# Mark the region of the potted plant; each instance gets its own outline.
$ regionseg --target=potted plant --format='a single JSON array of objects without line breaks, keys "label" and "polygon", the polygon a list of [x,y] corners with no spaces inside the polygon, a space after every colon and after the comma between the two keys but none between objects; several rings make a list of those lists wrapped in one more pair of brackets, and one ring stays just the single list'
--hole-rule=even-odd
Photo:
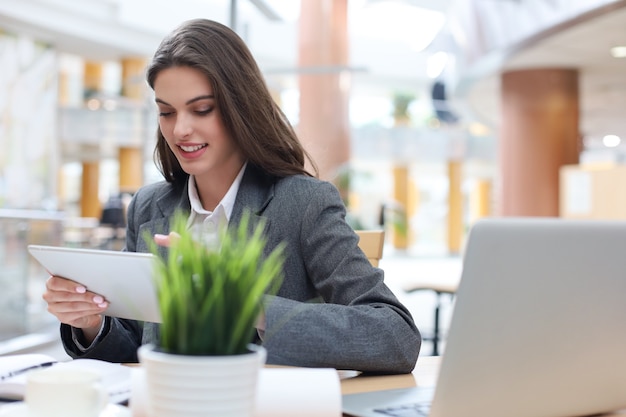
[{"label": "potted plant", "polygon": [[178,212],[172,220],[173,229],[179,236],[170,246],[167,258],[159,257],[156,244],[148,240],[151,250],[155,255],[155,277],[162,320],[158,345],[140,346],[139,356],[146,373],[147,391],[151,417],[196,416],[247,417],[252,415],[258,372],[265,360],[265,349],[252,343],[256,323],[263,307],[264,294],[276,292],[282,279],[283,246],[277,246],[266,258],[264,252],[266,241],[263,234],[264,222],[252,226],[250,214],[246,212],[238,225],[219,230],[219,244],[207,244],[187,230],[187,217]]}]

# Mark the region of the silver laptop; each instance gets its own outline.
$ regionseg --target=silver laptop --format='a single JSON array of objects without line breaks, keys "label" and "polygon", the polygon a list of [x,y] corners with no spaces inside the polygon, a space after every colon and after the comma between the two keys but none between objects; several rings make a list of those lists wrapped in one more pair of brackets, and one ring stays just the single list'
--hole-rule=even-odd
[{"label": "silver laptop", "polygon": [[462,275],[436,387],[432,389],[412,388],[343,396],[343,412],[349,415],[361,417],[409,416],[450,417],[557,417],[586,415],[626,408],[626,222],[551,219],[543,218],[503,218],[481,220],[470,231],[464,257]]}]

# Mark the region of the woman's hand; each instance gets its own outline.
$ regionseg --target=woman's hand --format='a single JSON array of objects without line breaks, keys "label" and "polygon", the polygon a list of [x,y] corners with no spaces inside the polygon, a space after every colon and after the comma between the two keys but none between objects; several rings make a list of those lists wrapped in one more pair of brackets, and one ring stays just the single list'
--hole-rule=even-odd
[{"label": "woman's hand", "polygon": [[159,234],[155,234],[154,236],[154,240],[157,245],[165,247],[168,247],[177,240],[181,236],[177,233],[175,232],[171,232],[167,235]]},{"label": "woman's hand", "polygon": [[46,290],[42,297],[48,303],[48,311],[59,319],[60,322],[78,328],[82,329],[86,340],[90,343],[95,337],[100,329],[103,318],[102,314],[108,306],[108,303],[102,296],[89,291],[82,285],[70,280],[56,276],[51,276],[46,283]]}]

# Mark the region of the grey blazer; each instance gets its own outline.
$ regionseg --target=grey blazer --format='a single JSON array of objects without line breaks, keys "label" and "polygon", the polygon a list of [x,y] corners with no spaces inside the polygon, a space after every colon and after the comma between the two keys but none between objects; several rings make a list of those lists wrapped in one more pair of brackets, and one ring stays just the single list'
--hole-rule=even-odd
[{"label": "grey blazer", "polygon": [[[273,178],[248,163],[238,192],[230,222],[231,227],[239,222],[245,208],[251,209],[254,215],[265,218],[269,252],[281,242],[286,242],[286,262],[284,266],[284,281],[276,296],[266,296],[266,329],[261,341],[268,354],[267,363],[312,367],[330,367],[380,373],[409,373],[415,365],[421,344],[420,335],[409,312],[383,282],[383,270],[373,267],[358,246],[358,237],[345,220],[346,211],[338,192],[333,184],[304,176]],[[140,188],[129,205],[126,247],[128,251],[148,252],[148,248],[143,239],[144,233],[169,233],[169,219],[177,208],[189,211],[190,207],[186,186],[177,188],[168,183],[162,182]],[[61,332],[66,351],[73,357],[87,357],[119,362],[136,362],[139,344],[156,341],[158,326],[153,323],[142,324],[134,321],[107,317],[103,331],[90,348],[83,351],[75,345],[70,327],[62,324]]]}]

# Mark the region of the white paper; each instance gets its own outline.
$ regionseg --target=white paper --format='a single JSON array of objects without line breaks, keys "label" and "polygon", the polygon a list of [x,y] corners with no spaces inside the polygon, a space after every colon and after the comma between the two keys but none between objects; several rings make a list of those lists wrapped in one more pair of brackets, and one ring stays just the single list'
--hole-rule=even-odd
[{"label": "white paper", "polygon": [[[259,374],[254,417],[341,417],[341,394],[339,378],[337,371],[331,368],[262,368]],[[132,386],[130,405],[133,417],[149,417],[146,409],[147,397],[145,375],[145,370],[133,367]]]},{"label": "white paper", "polygon": [[[130,382],[131,372],[129,367],[119,364],[93,359],[79,359],[57,362],[53,357],[42,354],[19,354],[0,357],[0,398],[5,399],[22,400],[25,392],[28,372],[20,372],[32,366],[34,371],[39,364],[52,363],[54,367],[88,369],[99,373],[102,378],[102,382],[110,393],[110,402],[119,403],[129,400],[130,392]],[[9,373],[18,371],[17,375],[8,378]]]},{"label": "white paper", "polygon": [[341,394],[339,378],[337,370],[328,368],[263,368],[260,373],[257,390],[255,417],[341,417]]}]

